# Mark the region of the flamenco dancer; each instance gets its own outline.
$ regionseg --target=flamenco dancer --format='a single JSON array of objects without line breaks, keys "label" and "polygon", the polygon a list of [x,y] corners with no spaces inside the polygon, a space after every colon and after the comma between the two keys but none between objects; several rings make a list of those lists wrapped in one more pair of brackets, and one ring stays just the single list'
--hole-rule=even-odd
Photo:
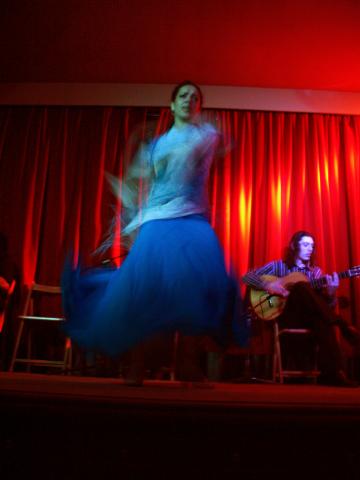
[{"label": "flamenco dancer", "polygon": [[[62,280],[64,308],[67,320],[66,331],[80,346],[112,356],[116,356],[136,347],[135,352],[141,351],[141,344],[158,333],[178,331],[186,339],[183,359],[177,371],[182,380],[201,381],[198,367],[194,362],[194,338],[204,335],[210,335],[221,341],[225,341],[230,329],[235,335],[237,343],[245,344],[247,340],[247,325],[240,320],[241,304],[234,279],[226,271],[221,246],[207,219],[208,206],[207,191],[208,174],[219,143],[219,133],[213,126],[201,120],[202,92],[196,84],[186,81],[176,86],[171,96],[171,110],[175,121],[167,132],[141,147],[120,189],[115,178],[111,182],[121,199],[127,223],[122,230],[122,235],[135,240],[129,253],[119,269],[113,270],[105,268],[81,272],[80,268],[65,267]],[[137,207],[137,199],[131,186],[141,178],[149,184],[148,197],[140,212]]]}]

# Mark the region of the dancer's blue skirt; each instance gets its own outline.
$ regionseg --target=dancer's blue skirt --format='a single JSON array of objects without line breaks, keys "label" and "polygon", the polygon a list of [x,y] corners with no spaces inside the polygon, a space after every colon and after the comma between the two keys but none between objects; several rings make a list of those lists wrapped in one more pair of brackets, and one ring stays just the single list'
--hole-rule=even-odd
[{"label": "dancer's blue skirt", "polygon": [[211,335],[224,342],[232,329],[239,344],[247,341],[247,326],[241,319],[241,306],[237,292],[236,283],[226,272],[222,250],[215,233],[205,218],[197,214],[174,219],[148,221],[142,226],[133,247],[120,268],[116,269],[101,268],[83,272],[79,269],[73,270],[69,265],[65,268],[62,279],[63,301],[66,319],[66,332],[81,346],[114,356],[124,352],[157,333],[179,331],[186,335]]}]

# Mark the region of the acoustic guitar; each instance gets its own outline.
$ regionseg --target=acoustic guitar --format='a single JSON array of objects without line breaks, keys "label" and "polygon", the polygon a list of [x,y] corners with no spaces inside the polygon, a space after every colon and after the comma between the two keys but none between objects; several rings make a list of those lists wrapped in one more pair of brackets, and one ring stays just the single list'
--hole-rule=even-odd
[{"label": "acoustic guitar", "polygon": [[[278,317],[283,311],[287,301],[286,297],[275,295],[262,290],[251,289],[250,294],[250,302],[254,311],[259,318],[265,320],[272,320]],[[310,282],[311,286],[316,289],[320,289],[326,285],[326,276],[311,280],[306,275],[299,272],[293,272],[281,278],[270,275],[265,275],[261,276],[261,280],[267,282],[279,280],[282,286],[289,290],[295,283],[302,282]],[[339,279],[355,277],[360,275],[360,266],[357,266],[343,272],[338,272]]]}]

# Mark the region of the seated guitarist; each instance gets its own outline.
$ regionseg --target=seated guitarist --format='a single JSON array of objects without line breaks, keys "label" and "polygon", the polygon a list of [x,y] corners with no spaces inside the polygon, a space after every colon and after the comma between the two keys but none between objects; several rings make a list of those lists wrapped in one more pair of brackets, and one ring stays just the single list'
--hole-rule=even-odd
[{"label": "seated guitarist", "polygon": [[[312,263],[315,246],[314,236],[305,231],[298,231],[292,237],[285,256],[284,260],[273,261],[255,270],[248,272],[243,278],[244,283],[253,288],[267,292],[265,297],[270,299],[269,295],[278,296],[282,299],[286,298],[284,307],[278,318],[279,326],[285,328],[311,328],[314,332],[319,345],[319,365],[321,372],[320,380],[327,384],[343,386],[357,386],[354,382],[350,381],[345,374],[345,366],[344,356],[334,327],[338,326],[345,339],[353,345],[360,345],[360,332],[346,322],[335,313],[336,298],[335,294],[339,283],[338,273],[324,276],[320,268]],[[294,272],[299,272],[306,276],[303,281],[287,284],[284,278]],[[311,283],[323,277],[324,286],[319,289],[314,289]],[[274,276],[279,278],[264,278],[264,276]]]}]

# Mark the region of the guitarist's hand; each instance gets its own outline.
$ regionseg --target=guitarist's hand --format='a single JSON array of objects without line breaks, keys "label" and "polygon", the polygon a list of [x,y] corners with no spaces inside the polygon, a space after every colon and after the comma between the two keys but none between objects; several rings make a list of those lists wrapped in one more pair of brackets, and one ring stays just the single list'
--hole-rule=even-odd
[{"label": "guitarist's hand", "polygon": [[265,284],[265,288],[268,293],[272,295],[278,295],[283,297],[287,297],[288,296],[290,292],[281,284],[281,280],[279,279],[277,280],[268,282]]},{"label": "guitarist's hand", "polygon": [[335,295],[335,293],[339,285],[339,277],[337,273],[335,272],[331,275],[326,275],[326,287],[327,293],[330,297]]}]

